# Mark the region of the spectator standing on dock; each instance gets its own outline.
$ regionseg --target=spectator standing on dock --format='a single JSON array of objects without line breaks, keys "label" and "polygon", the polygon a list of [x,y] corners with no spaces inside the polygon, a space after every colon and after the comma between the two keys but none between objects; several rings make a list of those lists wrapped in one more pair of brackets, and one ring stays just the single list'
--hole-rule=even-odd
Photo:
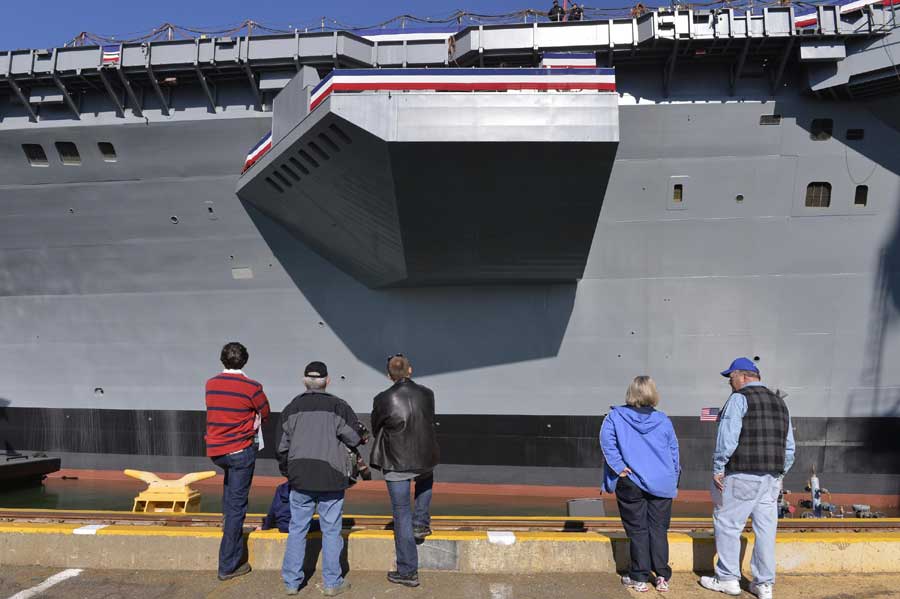
[{"label": "spectator standing on dock", "polygon": [[573,3],[573,5],[569,12],[568,17],[568,21],[582,21],[584,17],[584,12],[583,8],[576,3]]},{"label": "spectator standing on dock", "polygon": [[261,384],[247,377],[242,370],[249,358],[247,348],[236,341],[223,346],[220,356],[225,371],[207,381],[205,398],[207,413],[206,438],[207,456],[224,471],[223,510],[223,535],[219,552],[218,579],[225,580],[248,573],[251,569],[249,563],[239,564],[243,554],[243,527],[261,434],[261,423],[269,418],[270,408]]},{"label": "spectator standing on dock", "polygon": [[290,506],[291,518],[282,569],[282,575],[288,595],[297,594],[306,579],[303,569],[306,547],[306,539],[314,512],[318,510],[322,541],[322,573],[324,581],[323,595],[336,596],[350,589],[350,582],[343,578],[340,560],[343,544],[341,535],[343,506],[345,491],[350,485],[347,467],[347,448],[354,448],[363,442],[358,432],[358,420],[354,411],[345,401],[324,391],[330,382],[326,365],[318,360],[307,365],[304,371],[304,383],[307,390],[293,399],[281,414],[281,438],[277,452],[281,473],[287,477],[290,485]]},{"label": "spectator standing on dock", "polygon": [[559,6],[559,0],[553,0],[553,5],[547,14],[550,21],[558,22],[563,20],[565,16],[565,12],[563,8]]},{"label": "spectator standing on dock", "polygon": [[755,538],[751,563],[752,579],[749,591],[762,599],[772,599],[775,576],[775,546],[778,511],[778,497],[783,476],[793,465],[795,446],[788,408],[780,395],[771,391],[761,383],[759,370],[749,358],[737,358],[721,374],[728,379],[733,391],[720,414],[713,464],[712,498],[714,507],[713,522],[718,558],[714,577],[701,577],[700,584],[705,588],[731,595],[740,595],[740,536],[750,515]]},{"label": "spectator standing on dock", "polygon": [[265,530],[276,529],[283,533],[288,533],[291,519],[290,510],[290,487],[288,481],[277,486],[269,510],[260,527],[259,530]]},{"label": "spectator standing on dock", "polygon": [[[387,577],[390,582],[412,587],[419,586],[417,542],[430,535],[430,508],[433,480],[433,469],[437,465],[439,453],[434,424],[435,405],[433,391],[412,381],[412,365],[401,353],[388,358],[387,372],[394,385],[374,397],[371,421],[374,442],[370,462],[372,467],[383,471],[392,505],[397,570],[389,572]],[[415,506],[411,514],[410,481],[414,481]]]},{"label": "spectator standing on dock", "polygon": [[639,376],[634,378],[627,391],[625,405],[613,407],[603,421],[600,436],[601,446],[605,460],[604,490],[615,494],[622,522],[630,542],[630,572],[621,579],[624,585],[637,591],[647,591],[651,569],[656,575],[656,590],[662,592],[668,591],[672,571],[669,565],[668,529],[671,517],[672,499],[676,496],[680,470],[679,446],[672,423],[664,413],[656,410],[660,398],[655,383],[650,376]]}]

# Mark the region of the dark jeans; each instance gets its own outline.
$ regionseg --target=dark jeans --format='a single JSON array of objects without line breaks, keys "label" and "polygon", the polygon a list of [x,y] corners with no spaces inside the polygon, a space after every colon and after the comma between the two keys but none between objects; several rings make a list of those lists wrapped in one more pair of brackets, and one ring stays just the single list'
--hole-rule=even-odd
[{"label": "dark jeans", "polygon": [[222,576],[234,572],[240,564],[243,551],[242,535],[244,522],[247,510],[249,493],[254,472],[257,451],[255,446],[251,446],[237,453],[213,457],[211,461],[224,470],[223,509],[223,537],[220,545],[218,572]]},{"label": "dark jeans", "polygon": [[671,517],[672,502],[671,498],[660,498],[645,492],[628,478],[618,478],[615,491],[621,519],[630,542],[630,554],[631,562],[629,575],[634,581],[648,582],[651,569],[660,577],[670,579],[672,572],[668,564],[669,558],[669,551],[667,535]]},{"label": "dark jeans", "polygon": [[415,507],[411,510],[410,481],[386,481],[392,505],[397,571],[404,575],[417,573],[418,567],[418,554],[412,528],[422,528],[430,526],[430,506],[432,495],[433,473],[426,473],[414,478]]}]

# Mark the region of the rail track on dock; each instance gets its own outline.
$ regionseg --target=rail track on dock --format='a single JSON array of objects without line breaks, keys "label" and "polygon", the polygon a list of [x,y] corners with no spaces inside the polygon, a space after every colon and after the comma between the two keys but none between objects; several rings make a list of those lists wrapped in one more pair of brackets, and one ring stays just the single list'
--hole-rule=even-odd
[{"label": "rail track on dock", "polygon": [[[20,522],[190,527],[195,526],[220,526],[222,515],[211,513],[140,513],[112,511],[0,509],[0,523]],[[621,521],[616,517],[596,517],[484,516],[433,516],[431,526],[434,531],[481,531],[494,530],[560,532],[623,532]],[[778,529],[786,532],[877,532],[900,531],[900,518],[789,518],[779,520]],[[391,517],[378,515],[349,515],[344,515],[344,528],[352,530],[383,530],[391,528]],[[704,532],[713,530],[711,518],[673,518],[669,530],[673,532]],[[247,514],[245,527],[255,527],[261,524],[263,516],[259,514]]]}]

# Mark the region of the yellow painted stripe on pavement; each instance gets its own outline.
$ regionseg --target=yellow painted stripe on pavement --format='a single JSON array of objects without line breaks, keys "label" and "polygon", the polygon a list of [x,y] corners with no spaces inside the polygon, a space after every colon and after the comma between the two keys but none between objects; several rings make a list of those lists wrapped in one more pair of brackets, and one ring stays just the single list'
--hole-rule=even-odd
[{"label": "yellow painted stripe on pavement", "polygon": [[217,527],[186,527],[152,526],[112,525],[97,531],[97,536],[154,536],[177,537],[213,537],[220,538],[222,534],[222,530]]}]

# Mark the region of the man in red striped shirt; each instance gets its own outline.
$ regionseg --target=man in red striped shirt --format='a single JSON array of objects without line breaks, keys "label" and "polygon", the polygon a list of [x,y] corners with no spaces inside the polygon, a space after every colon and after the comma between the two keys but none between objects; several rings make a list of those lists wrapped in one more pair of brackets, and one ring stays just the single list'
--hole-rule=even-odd
[{"label": "man in red striped shirt", "polygon": [[239,564],[243,551],[242,543],[243,525],[247,511],[249,492],[254,471],[259,438],[261,438],[261,423],[269,418],[270,408],[261,384],[247,377],[241,369],[248,361],[248,351],[241,343],[231,342],[223,347],[220,358],[225,370],[207,381],[206,388],[207,427],[206,434],[207,455],[224,471],[223,512],[223,534],[219,553],[218,580],[226,580],[251,572],[249,563]]}]

